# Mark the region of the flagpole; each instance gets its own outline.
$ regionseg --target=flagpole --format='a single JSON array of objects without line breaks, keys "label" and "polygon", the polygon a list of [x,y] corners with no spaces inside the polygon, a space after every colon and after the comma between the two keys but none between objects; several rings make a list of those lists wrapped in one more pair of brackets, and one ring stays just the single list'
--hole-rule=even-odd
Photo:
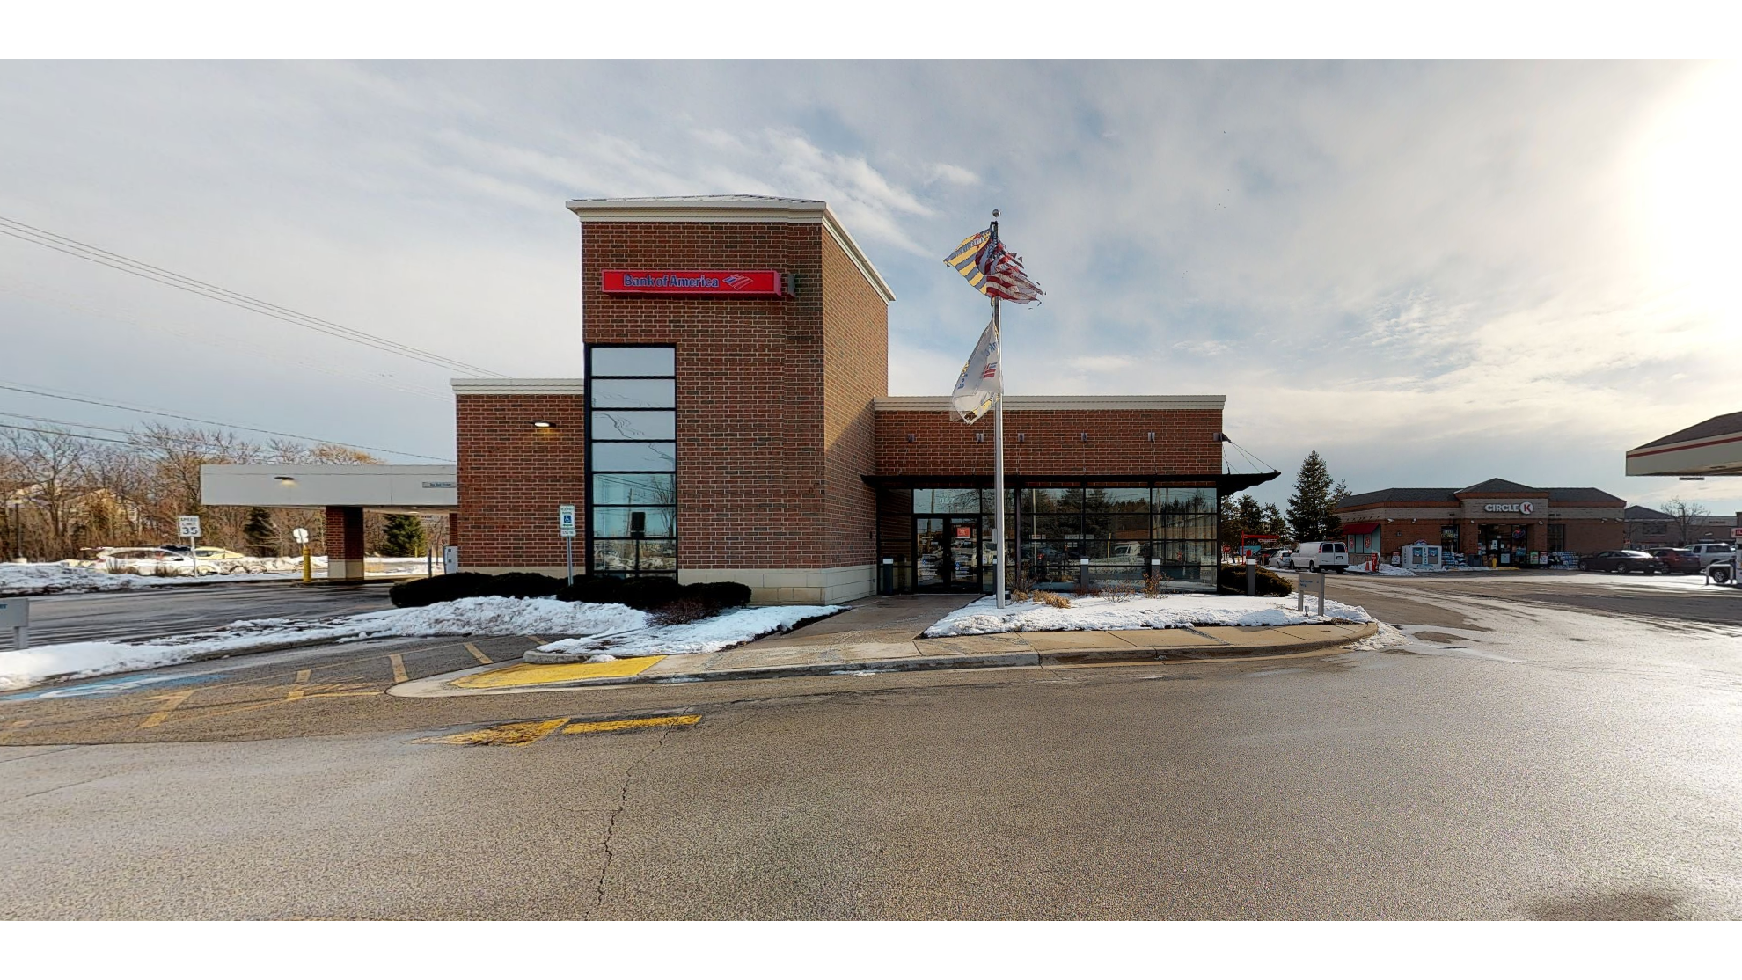
[{"label": "flagpole", "polygon": [[[996,607],[1001,610],[1006,606],[1006,570],[1007,566],[1006,543],[1003,434],[1004,411],[1003,400],[1004,377],[1002,367],[1001,331],[999,320],[999,300],[995,295],[992,299],[992,320],[994,345],[999,357],[999,391],[995,407],[994,430],[995,455],[994,482],[995,531],[997,544],[997,562],[995,575]],[[995,208],[993,212],[992,239],[996,240],[999,212]]]}]

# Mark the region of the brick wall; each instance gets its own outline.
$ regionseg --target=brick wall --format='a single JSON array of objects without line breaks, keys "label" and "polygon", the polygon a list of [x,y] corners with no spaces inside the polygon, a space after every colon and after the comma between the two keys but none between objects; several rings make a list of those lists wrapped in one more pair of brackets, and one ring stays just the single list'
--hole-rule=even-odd
[{"label": "brick wall", "polygon": [[347,507],[329,506],[325,508],[324,533],[326,552],[329,559],[361,559],[365,557],[363,509],[359,507]]},{"label": "brick wall", "polygon": [[[454,529],[463,568],[561,568],[565,562],[564,542],[557,534],[557,509],[563,504],[585,505],[584,446],[585,397],[578,394],[463,394],[456,397],[459,520]],[[554,423],[550,429],[533,428],[534,419]],[[576,541],[576,563],[582,567],[581,542]]]},{"label": "brick wall", "polygon": [[[820,225],[775,223],[584,222],[582,234],[583,337],[586,342],[675,345],[678,380],[678,540],[680,568],[827,568],[862,551],[861,564],[872,561],[870,541],[856,550],[850,534],[861,523],[868,538],[872,511],[860,491],[846,488],[860,477],[870,439],[855,404],[881,393],[887,377],[886,311],[879,296],[855,287],[846,274],[864,282],[843,255],[828,255],[833,243]],[[797,295],[778,299],[711,297],[609,296],[600,291],[601,269],[620,268],[772,268],[793,275]],[[825,384],[824,349],[832,359]]]},{"label": "brick wall", "polygon": [[876,473],[876,423],[873,400],[888,395],[888,324],[886,304],[831,235],[823,235],[823,527],[827,544],[826,566],[839,567],[868,564],[876,560],[875,492],[862,478]]},{"label": "brick wall", "polygon": [[[1007,478],[1023,475],[1216,474],[1222,469],[1221,447],[1214,436],[1221,431],[1222,413],[1218,410],[1112,410],[1006,411],[1005,421],[1005,465]],[[972,426],[950,420],[947,412],[883,411],[877,412],[877,457],[880,475],[990,475],[993,467],[992,419],[990,413]],[[986,433],[986,442],[975,442],[975,433]]]}]

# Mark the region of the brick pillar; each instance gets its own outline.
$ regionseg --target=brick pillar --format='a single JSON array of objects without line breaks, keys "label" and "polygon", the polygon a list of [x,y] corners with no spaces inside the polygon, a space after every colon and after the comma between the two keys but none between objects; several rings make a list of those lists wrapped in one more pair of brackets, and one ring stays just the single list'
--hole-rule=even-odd
[{"label": "brick pillar", "polygon": [[461,545],[460,528],[460,514],[456,511],[447,513],[448,529],[447,539],[449,545],[457,547]]},{"label": "brick pillar", "polygon": [[329,580],[360,581],[364,579],[364,535],[363,510],[359,507],[327,506],[325,517],[325,538],[328,562],[326,576]]}]

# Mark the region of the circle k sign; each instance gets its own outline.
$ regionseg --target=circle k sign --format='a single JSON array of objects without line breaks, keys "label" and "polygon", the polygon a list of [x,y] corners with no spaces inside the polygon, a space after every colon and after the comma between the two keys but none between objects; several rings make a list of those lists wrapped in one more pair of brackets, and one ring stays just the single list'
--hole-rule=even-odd
[{"label": "circle k sign", "polygon": [[1513,503],[1494,503],[1484,505],[1483,511],[1497,513],[1502,512],[1519,514],[1527,516],[1534,514],[1534,503],[1529,501]]}]

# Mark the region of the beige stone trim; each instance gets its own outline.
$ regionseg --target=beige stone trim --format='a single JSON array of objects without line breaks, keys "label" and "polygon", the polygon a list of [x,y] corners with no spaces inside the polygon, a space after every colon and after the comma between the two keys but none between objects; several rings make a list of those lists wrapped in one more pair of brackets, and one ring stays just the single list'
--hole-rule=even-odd
[{"label": "beige stone trim", "polygon": [[[1010,411],[1066,411],[1099,410],[1150,411],[1161,410],[1221,410],[1225,409],[1226,395],[1080,396],[1005,396],[1005,410]],[[944,412],[951,408],[951,399],[947,396],[894,396],[874,399],[874,407],[876,412]]]},{"label": "beige stone trim", "polygon": [[579,378],[452,378],[449,383],[455,395],[501,395],[584,394],[584,380]]},{"label": "beige stone trim", "polygon": [[[864,597],[876,593],[876,565],[806,569],[680,569],[676,576],[681,585],[699,582],[730,581],[743,583],[752,589],[752,602],[757,605],[824,604],[843,602]],[[534,573],[564,578],[565,566],[494,566],[484,567],[462,566],[461,571],[491,574],[518,573]],[[576,576],[584,575],[584,569],[577,564]]]},{"label": "beige stone trim", "polygon": [[748,585],[752,590],[752,601],[757,604],[825,604],[848,601],[874,594],[876,590],[876,565],[868,565],[804,569],[679,569],[678,582],[733,581]]}]

